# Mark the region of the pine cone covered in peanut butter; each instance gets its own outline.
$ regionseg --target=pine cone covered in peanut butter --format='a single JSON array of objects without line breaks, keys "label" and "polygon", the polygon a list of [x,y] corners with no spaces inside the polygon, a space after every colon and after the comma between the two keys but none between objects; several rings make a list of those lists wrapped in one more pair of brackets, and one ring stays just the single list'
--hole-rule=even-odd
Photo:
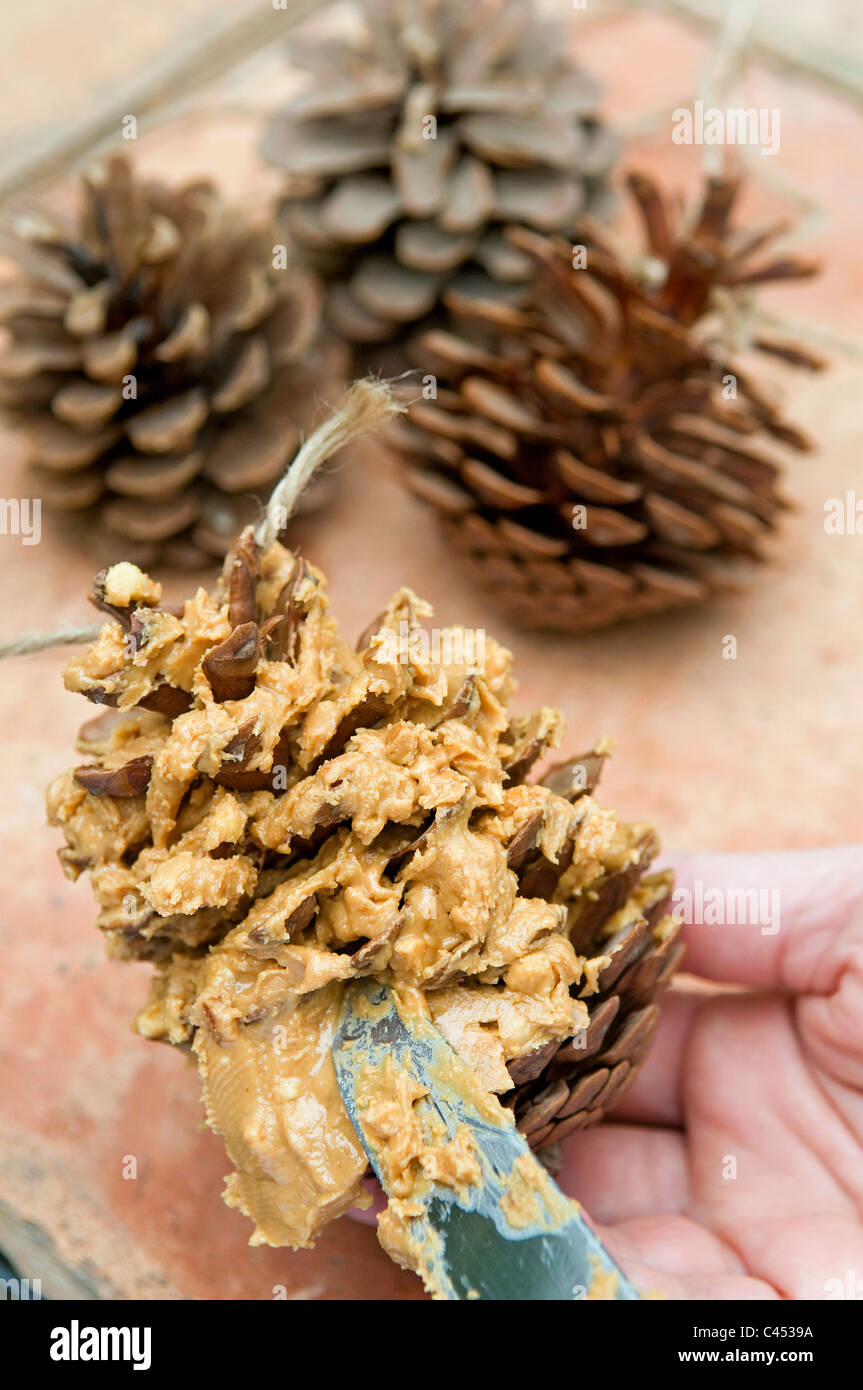
[{"label": "pine cone covered in peanut butter", "polygon": [[179,611],[162,608],[160,587],[129,562],[98,575],[91,597],[108,618],[96,642],[67,666],[65,683],[104,710],[80,731],[81,766],[55,780],[49,791],[49,818],[66,836],[60,859],[69,878],[88,870],[110,955],[154,963],[151,998],[136,1022],[140,1034],[194,1050],[200,1068],[208,1121],[223,1137],[235,1167],[225,1197],[254,1221],[253,1243],[309,1245],[326,1222],[362,1200],[366,1158],[339,1099],[330,1050],[344,983],[373,974],[423,1008],[487,1090],[508,1106],[535,1149],[601,1118],[643,1059],[658,1016],[654,996],[677,964],[676,924],[663,913],[670,877],[647,872],[659,845],[650,826],[622,824],[593,797],[607,746],[548,768],[547,755],[563,737],[562,717],[553,709],[514,713],[510,654],[482,632],[423,627],[432,610],[408,590],[399,591],[354,648],[343,638],[329,610],[322,573],[276,543],[262,554],[250,531],[236,541],[214,593],[199,590]]}]

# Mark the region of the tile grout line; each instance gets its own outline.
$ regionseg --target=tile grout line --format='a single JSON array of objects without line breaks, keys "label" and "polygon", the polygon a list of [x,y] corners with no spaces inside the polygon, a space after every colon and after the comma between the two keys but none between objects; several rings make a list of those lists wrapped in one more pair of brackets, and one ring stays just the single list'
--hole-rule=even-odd
[{"label": "tile grout line", "polygon": [[228,73],[259,52],[282,41],[288,31],[324,7],[331,0],[292,0],[290,11],[262,10],[258,5],[198,42],[190,42],[158,55],[121,95],[112,97],[96,115],[80,121],[58,139],[56,128],[42,133],[30,142],[30,149],[6,175],[0,174],[0,199],[47,183],[120,131],[123,116],[131,113],[138,118],[154,113],[181,97],[184,102],[190,93]]},{"label": "tile grout line", "polygon": [[[290,11],[251,9],[207,39],[168,51],[152,60],[149,72],[132,83],[121,98],[112,98],[96,116],[80,121],[59,141],[55,128],[32,139],[30,150],[7,175],[0,174],[0,199],[43,185],[111,139],[126,114],[152,115],[186,100],[189,93],[234,70],[257,53],[279,42],[286,32],[329,5],[333,0],[293,0]],[[863,64],[841,65],[822,55],[798,48],[777,26],[756,20],[748,48],[762,60],[789,69],[829,87],[857,103],[863,103]],[[721,28],[721,21],[706,8],[703,0],[645,0],[615,0],[590,20],[612,20],[651,9],[665,10],[714,33]]]},{"label": "tile grout line", "polygon": [[[792,34],[788,34],[779,26],[756,15],[747,45],[747,52],[769,65],[778,66],[822,85],[859,105],[863,105],[863,60],[837,61],[825,51],[814,50]],[[615,5],[632,14],[660,10],[690,21],[699,28],[715,33],[722,30],[722,19],[708,8],[702,0],[648,0],[614,0]]]}]

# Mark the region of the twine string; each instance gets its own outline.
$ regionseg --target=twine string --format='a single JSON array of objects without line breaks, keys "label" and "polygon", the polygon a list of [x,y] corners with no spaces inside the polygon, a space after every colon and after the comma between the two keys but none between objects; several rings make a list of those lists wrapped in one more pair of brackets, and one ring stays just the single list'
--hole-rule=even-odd
[{"label": "twine string", "polygon": [[275,541],[290,517],[301,494],[321,465],[348,443],[362,435],[380,428],[407,407],[395,399],[390,381],[366,378],[354,383],[343,406],[319,427],[304,443],[289,467],[272,492],[263,518],[255,532],[255,539],[264,550]]},{"label": "twine string", "polygon": [[0,660],[15,656],[28,655],[62,645],[71,644],[82,644],[95,640],[101,629],[99,625],[89,625],[62,629],[48,633],[26,633],[18,637],[0,643]]}]

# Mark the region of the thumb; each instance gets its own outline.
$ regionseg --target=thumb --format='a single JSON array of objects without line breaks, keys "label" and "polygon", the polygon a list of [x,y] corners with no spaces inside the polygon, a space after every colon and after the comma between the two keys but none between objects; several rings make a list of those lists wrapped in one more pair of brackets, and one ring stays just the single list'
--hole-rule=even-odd
[{"label": "thumb", "polygon": [[844,968],[863,951],[863,845],[820,850],[749,854],[680,854],[666,857],[677,878],[670,908],[684,921],[685,970],[715,981],[819,995],[833,994]]}]

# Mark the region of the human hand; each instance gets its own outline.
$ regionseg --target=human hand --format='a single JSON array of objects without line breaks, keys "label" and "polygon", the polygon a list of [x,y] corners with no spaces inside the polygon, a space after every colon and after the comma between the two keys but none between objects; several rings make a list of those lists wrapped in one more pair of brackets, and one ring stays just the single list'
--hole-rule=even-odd
[{"label": "human hand", "polygon": [[863,1298],[863,847],[774,854],[674,856],[677,886],[697,904],[699,882],[706,901],[729,904],[735,891],[762,890],[762,912],[742,925],[704,925],[697,911],[684,928],[686,973],[663,995],[661,1025],[646,1065],[608,1122],[565,1139],[557,1181],[564,1191],[581,1201],[604,1242],[638,1288],[674,1298],[706,1300]]},{"label": "human hand", "polygon": [[863,847],[794,853],[676,856],[677,887],[693,894],[720,889],[719,903],[729,903],[734,890],[765,889],[780,915],[741,925],[704,925],[698,914],[683,930],[687,948],[682,968],[701,979],[680,978],[662,998],[662,1022],[649,1059],[609,1122],[566,1139],[558,1183],[583,1203],[601,1237],[638,1287],[678,1299],[863,1298]]}]

